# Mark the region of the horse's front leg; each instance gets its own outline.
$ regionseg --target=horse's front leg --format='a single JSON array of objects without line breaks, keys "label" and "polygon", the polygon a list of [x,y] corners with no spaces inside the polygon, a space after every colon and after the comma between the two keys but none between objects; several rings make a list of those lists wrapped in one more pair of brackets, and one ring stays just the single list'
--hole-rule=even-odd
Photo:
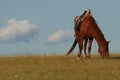
[{"label": "horse's front leg", "polygon": [[84,47],[84,54],[86,60],[87,58],[86,51],[88,39],[89,38],[85,38]]},{"label": "horse's front leg", "polygon": [[90,54],[91,52],[91,48],[93,40],[93,38],[90,38],[89,41],[88,52],[88,58],[91,58]]}]

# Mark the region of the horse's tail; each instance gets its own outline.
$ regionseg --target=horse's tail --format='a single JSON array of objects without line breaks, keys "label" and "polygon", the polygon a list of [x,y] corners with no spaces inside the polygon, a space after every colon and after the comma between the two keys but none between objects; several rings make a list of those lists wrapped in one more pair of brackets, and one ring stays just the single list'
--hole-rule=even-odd
[{"label": "horse's tail", "polygon": [[[79,26],[81,22],[81,17],[80,16],[76,16],[74,20],[74,30],[75,32],[79,32]],[[72,52],[75,47],[77,43],[77,39],[75,37],[74,43],[73,43],[71,48],[70,49],[67,53],[66,55],[68,55]],[[76,35],[75,34],[75,36],[76,36]]]},{"label": "horse's tail", "polygon": [[72,46],[66,55],[68,55],[72,52],[75,47],[77,43],[76,37]]}]

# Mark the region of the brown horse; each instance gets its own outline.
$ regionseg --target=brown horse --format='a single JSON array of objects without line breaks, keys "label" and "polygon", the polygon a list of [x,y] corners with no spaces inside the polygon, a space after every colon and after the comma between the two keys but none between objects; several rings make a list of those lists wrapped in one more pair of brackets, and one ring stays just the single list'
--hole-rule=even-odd
[{"label": "brown horse", "polygon": [[[76,33],[77,34],[79,34],[79,27],[81,23],[84,19],[85,17],[91,14],[90,10],[88,10],[84,11],[84,13],[80,16],[76,16],[74,20],[74,25],[75,37],[77,37]],[[88,58],[86,57],[90,58],[91,47],[93,39],[91,36],[89,39],[89,37],[85,39],[84,42],[84,50],[85,58]],[[76,45],[77,44],[77,40],[76,38],[73,45],[67,54],[68,56],[70,54]],[[86,50],[88,39],[89,40],[88,53],[88,57],[86,54]],[[79,36],[78,35],[78,37],[79,37]]]},{"label": "brown horse", "polygon": [[89,44],[88,53],[91,53],[89,52],[91,49],[91,45],[94,37],[98,44],[99,49],[98,47],[98,51],[102,57],[103,58],[109,57],[109,51],[108,46],[109,42],[107,41],[106,40],[102,32],[98,26],[95,20],[92,16],[91,14],[90,14],[86,16],[81,22],[79,26],[79,32],[75,32],[76,39],[75,40],[71,48],[67,54],[67,55],[70,54],[76,45],[78,41],[79,48],[79,52],[80,51],[77,56],[79,59],[81,56],[83,46],[83,42],[85,39],[84,50],[86,55],[86,51],[85,51],[88,39],[89,39]]},{"label": "brown horse", "polygon": [[[79,34],[79,28],[81,27],[79,27],[81,23],[86,17],[86,16],[91,15],[91,11],[89,9],[85,11],[84,12],[81,16],[76,16],[74,20],[75,30],[75,34],[77,38],[77,34]],[[84,50],[85,58],[88,58],[86,57],[90,58],[91,46],[93,41],[93,37],[86,37],[84,40]],[[86,54],[86,50],[88,41],[89,39],[88,52],[88,57]],[[79,37],[79,36],[78,35],[78,37]]]}]

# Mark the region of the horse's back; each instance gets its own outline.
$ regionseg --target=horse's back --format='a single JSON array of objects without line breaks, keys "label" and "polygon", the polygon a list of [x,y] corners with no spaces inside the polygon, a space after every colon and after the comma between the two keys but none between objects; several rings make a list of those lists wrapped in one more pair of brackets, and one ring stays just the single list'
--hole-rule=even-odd
[{"label": "horse's back", "polygon": [[102,36],[104,36],[102,33],[102,32],[98,26],[95,20],[92,16],[90,16],[86,17],[81,23],[80,28],[80,33],[86,35],[87,36],[91,36],[95,37],[96,33]]},{"label": "horse's back", "polygon": [[90,16],[86,18],[81,22],[80,29],[80,34],[86,36],[91,36],[92,35],[91,32],[95,30],[93,29],[95,26],[95,25],[91,16]]}]

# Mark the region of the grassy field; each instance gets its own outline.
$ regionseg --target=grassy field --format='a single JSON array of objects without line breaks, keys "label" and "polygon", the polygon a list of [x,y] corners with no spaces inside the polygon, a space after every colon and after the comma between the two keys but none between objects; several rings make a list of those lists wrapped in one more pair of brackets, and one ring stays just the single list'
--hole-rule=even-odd
[{"label": "grassy field", "polygon": [[110,59],[101,59],[101,57],[100,56],[92,55],[92,58],[87,60],[83,59],[82,58],[79,62],[74,55],[72,56],[15,56],[9,57],[1,56],[0,59],[0,80],[120,80],[120,54],[115,54],[110,56]]}]

